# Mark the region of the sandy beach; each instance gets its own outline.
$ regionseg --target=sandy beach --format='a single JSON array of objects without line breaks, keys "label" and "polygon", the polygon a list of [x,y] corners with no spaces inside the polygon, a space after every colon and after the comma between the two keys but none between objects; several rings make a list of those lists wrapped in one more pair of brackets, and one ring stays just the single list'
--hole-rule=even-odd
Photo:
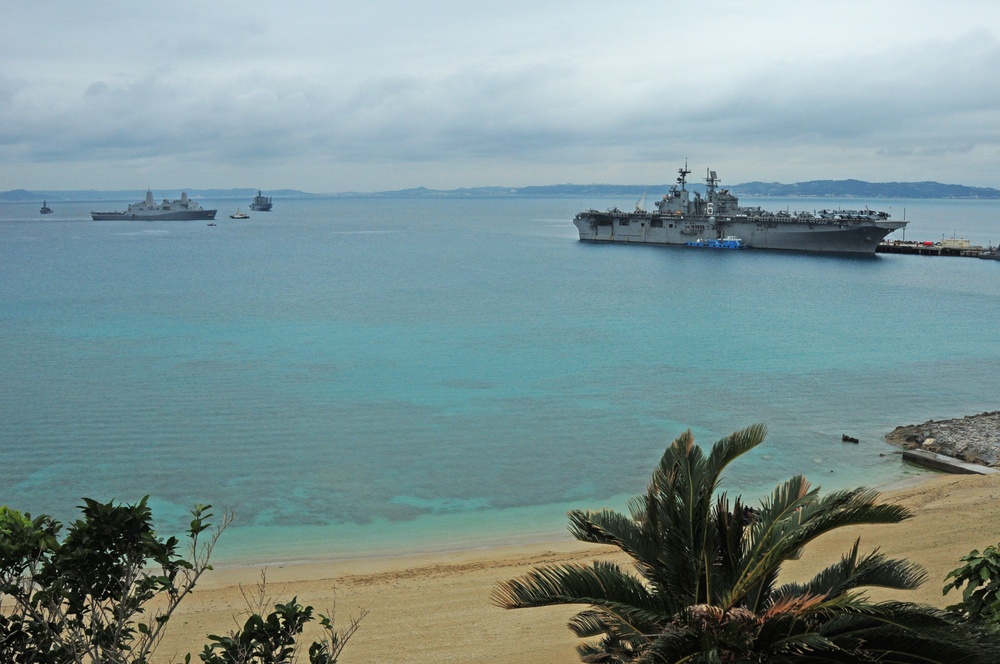
[{"label": "sandy beach", "polygon": [[[323,612],[335,605],[338,626],[365,609],[368,613],[341,657],[341,662],[482,662],[565,663],[576,662],[575,642],[565,623],[580,607],[505,611],[490,604],[490,593],[496,581],[515,577],[538,565],[616,556],[615,551],[569,542],[447,553],[413,557],[337,561],[268,567],[266,572],[269,595],[282,601],[295,597]],[[883,552],[921,564],[928,571],[928,581],[916,592],[871,591],[876,599],[892,598],[944,606],[958,600],[957,592],[942,597],[943,580],[962,555],[1000,541],[1000,475],[985,476],[931,475],[918,485],[885,492],[882,499],[911,507],[915,517],[893,526],[847,528],[809,545],[801,559],[786,565],[782,580],[802,580],[834,561],[860,536],[862,552],[879,546]],[[226,633],[237,625],[233,616],[246,609],[240,585],[252,590],[260,579],[261,567],[243,566],[209,571],[192,596],[184,602],[157,654],[157,662],[181,661],[185,653],[198,651],[209,633]]]}]

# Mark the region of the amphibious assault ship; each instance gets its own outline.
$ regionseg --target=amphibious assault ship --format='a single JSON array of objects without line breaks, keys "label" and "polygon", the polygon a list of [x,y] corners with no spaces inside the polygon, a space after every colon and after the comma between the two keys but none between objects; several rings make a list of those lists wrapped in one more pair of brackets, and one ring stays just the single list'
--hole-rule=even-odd
[{"label": "amphibious assault ship", "polygon": [[685,245],[694,241],[728,238],[739,239],[743,247],[752,248],[839,253],[874,254],[877,246],[888,234],[906,226],[906,221],[891,221],[888,213],[869,210],[824,210],[816,213],[800,212],[769,212],[757,207],[740,207],[738,198],[727,189],[722,189],[715,171],[707,171],[705,198],[698,191],[692,195],[686,188],[686,178],[691,172],[686,165],[678,171],[677,183],[655,205],[656,211],[650,212],[643,209],[641,200],[632,213],[613,208],[603,212],[593,209],[577,214],[574,221],[582,241]]},{"label": "amphibious assault ship", "polygon": [[160,205],[155,203],[151,191],[147,190],[145,200],[141,202],[130,204],[125,212],[91,212],[92,220],[213,220],[218,210],[205,210],[197,203],[188,198],[186,192],[182,192],[181,199],[170,200],[164,199]]}]

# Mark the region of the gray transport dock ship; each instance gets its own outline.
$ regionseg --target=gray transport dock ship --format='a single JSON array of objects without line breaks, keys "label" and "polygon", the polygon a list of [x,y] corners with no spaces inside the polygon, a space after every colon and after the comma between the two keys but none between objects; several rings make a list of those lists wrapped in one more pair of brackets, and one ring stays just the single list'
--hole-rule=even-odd
[{"label": "gray transport dock ship", "polygon": [[602,212],[593,209],[577,214],[574,220],[581,241],[684,245],[700,239],[738,238],[748,248],[834,253],[874,254],[879,243],[890,233],[906,226],[907,221],[891,221],[889,213],[867,210],[824,210],[817,213],[768,212],[758,207],[740,207],[738,198],[728,190],[719,188],[719,180],[713,170],[708,172],[705,198],[696,191],[693,196],[685,188],[687,175],[691,173],[686,166],[679,170],[677,181],[655,206],[657,211],[647,212],[638,204],[634,212],[625,212],[615,208]]},{"label": "gray transport dock ship", "polygon": [[125,212],[91,212],[92,220],[138,220],[142,221],[157,220],[211,220],[216,217],[217,209],[207,210],[188,198],[186,192],[182,192],[181,199],[170,200],[164,199],[161,204],[155,203],[151,192],[147,190],[145,200],[141,202],[130,204]]}]

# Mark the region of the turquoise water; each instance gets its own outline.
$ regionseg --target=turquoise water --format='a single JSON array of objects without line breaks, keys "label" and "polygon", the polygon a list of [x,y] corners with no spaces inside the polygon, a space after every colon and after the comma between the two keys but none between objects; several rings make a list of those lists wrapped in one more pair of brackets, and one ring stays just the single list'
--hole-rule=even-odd
[{"label": "turquoise water", "polygon": [[[0,205],[0,441],[5,459],[0,501],[22,510],[70,517],[81,496],[132,501],[148,493],[164,532],[181,532],[187,507],[204,501],[237,514],[219,546],[216,560],[253,561],[391,554],[563,538],[566,509],[622,505],[625,496],[640,492],[665,445],[689,426],[703,444],[757,421],[769,425],[768,441],[727,473],[727,489],[753,497],[799,471],[827,489],[862,484],[882,486],[920,471],[904,468],[881,437],[897,425],[995,410],[1000,389],[1000,262],[886,255],[866,258],[583,244],[569,220],[581,207],[630,207],[635,201],[388,199],[277,201],[275,211],[237,222],[225,216],[246,201],[201,201],[221,211],[215,228],[200,222],[90,222],[88,203],[54,203],[55,214],[41,219],[35,205]],[[907,240],[961,236],[980,244],[1000,241],[1000,201],[894,201],[893,214],[911,220]],[[761,200],[765,208],[859,207],[858,201]],[[842,432],[862,439],[858,446],[840,443]]]}]

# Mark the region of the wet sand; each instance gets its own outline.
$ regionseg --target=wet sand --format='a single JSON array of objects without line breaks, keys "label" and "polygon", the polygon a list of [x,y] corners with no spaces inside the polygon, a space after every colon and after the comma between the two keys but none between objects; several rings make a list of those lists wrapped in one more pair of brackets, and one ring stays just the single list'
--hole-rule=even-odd
[{"label": "wet sand", "polygon": [[[576,662],[575,639],[566,627],[567,620],[582,606],[506,611],[491,605],[490,593],[496,581],[517,576],[538,565],[572,561],[587,562],[598,556],[625,559],[611,550],[570,541],[409,557],[352,560],[267,567],[268,594],[281,602],[295,597],[323,613],[335,605],[337,626],[346,626],[350,617],[369,611],[341,657],[341,662],[495,662],[544,663]],[[930,476],[923,483],[883,493],[883,500],[910,506],[916,516],[898,525],[847,528],[824,537],[807,547],[801,559],[787,564],[781,580],[802,580],[839,559],[859,536],[863,553],[877,547],[891,556],[904,557],[927,568],[928,580],[919,590],[907,592],[870,591],[875,599],[897,599],[943,606],[959,600],[958,591],[942,596],[943,577],[958,565],[959,558],[971,550],[1000,542],[1000,476]],[[233,616],[246,609],[239,585],[252,590],[260,579],[261,567],[244,566],[210,570],[191,597],[184,601],[157,653],[156,662],[182,661],[184,653],[199,651],[207,633],[225,633],[237,626]]]}]

